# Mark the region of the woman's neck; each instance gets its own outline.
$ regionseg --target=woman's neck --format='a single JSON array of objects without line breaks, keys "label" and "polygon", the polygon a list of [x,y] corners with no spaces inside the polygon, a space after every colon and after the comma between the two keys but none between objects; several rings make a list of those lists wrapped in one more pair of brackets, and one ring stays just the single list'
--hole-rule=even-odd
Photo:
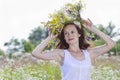
[{"label": "woman's neck", "polygon": [[76,53],[81,51],[81,48],[80,50],[79,45],[69,45],[69,46],[68,50],[72,52],[75,52]]}]

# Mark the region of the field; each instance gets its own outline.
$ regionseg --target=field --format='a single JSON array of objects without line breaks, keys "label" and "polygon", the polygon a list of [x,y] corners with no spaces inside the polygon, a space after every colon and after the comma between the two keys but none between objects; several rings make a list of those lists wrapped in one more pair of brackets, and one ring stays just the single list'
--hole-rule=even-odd
[{"label": "field", "polygon": [[[7,60],[5,59],[0,61],[0,80],[61,80],[61,73],[59,65],[56,62],[52,61],[46,61],[38,60],[30,56],[28,57],[23,57],[20,59],[11,60]],[[111,57],[105,57],[101,56],[103,57],[99,57],[95,62],[92,67],[91,80],[120,80],[120,57],[113,56]]]}]

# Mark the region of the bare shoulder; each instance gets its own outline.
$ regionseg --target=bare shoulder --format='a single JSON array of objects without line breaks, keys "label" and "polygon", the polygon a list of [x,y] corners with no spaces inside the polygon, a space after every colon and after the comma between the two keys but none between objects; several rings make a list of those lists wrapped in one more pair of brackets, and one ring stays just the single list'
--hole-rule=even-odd
[{"label": "bare shoulder", "polygon": [[62,65],[64,60],[64,49],[54,49],[54,51],[56,55],[55,58],[56,56],[55,60],[58,62],[59,62],[60,65]]},{"label": "bare shoulder", "polygon": [[89,52],[91,59],[92,59],[96,58],[94,57],[94,53],[92,49],[90,48],[86,50]]},{"label": "bare shoulder", "polygon": [[61,56],[62,57],[64,57],[64,49],[55,49],[55,53]]},{"label": "bare shoulder", "polygon": [[60,57],[59,64],[62,65],[63,65],[64,61],[64,57],[65,57],[64,53],[64,49],[57,49],[58,53]]},{"label": "bare shoulder", "polygon": [[87,50],[91,56],[92,54],[93,56],[93,52],[91,48],[88,48]]}]

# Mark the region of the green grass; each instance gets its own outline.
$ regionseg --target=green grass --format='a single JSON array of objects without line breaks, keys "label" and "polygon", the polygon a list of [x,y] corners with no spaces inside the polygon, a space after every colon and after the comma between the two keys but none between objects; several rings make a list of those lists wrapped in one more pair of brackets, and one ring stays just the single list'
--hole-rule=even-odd
[{"label": "green grass", "polygon": [[[28,64],[26,64],[26,63],[18,66],[16,65],[17,66],[13,65],[7,65],[6,67],[2,68],[0,68],[0,80],[61,80],[61,73],[59,65],[55,63],[46,61],[47,62],[42,61],[44,62],[40,62],[37,66],[36,64],[32,64],[28,62]],[[115,64],[114,60],[112,60],[113,62],[110,61],[105,59],[104,59],[97,60],[97,63],[95,63],[92,69],[91,78],[91,80],[120,80],[120,67],[117,62]],[[12,62],[11,64],[13,64]]]},{"label": "green grass", "polygon": [[19,67],[14,68],[16,67],[11,66],[5,67],[7,68],[0,69],[0,80],[59,80],[61,79],[61,75],[59,74],[61,74],[59,66],[56,64],[57,65],[53,65],[53,63],[46,62],[42,62],[37,65],[31,64],[24,65]]}]

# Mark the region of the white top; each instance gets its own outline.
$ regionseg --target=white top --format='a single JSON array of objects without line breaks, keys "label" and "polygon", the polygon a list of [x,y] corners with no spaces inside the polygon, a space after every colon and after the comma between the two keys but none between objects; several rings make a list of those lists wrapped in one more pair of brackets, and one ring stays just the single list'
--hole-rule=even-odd
[{"label": "white top", "polygon": [[61,67],[62,75],[62,80],[90,80],[91,67],[91,63],[90,56],[87,50],[82,50],[85,56],[85,59],[81,61],[78,60],[73,57],[68,50],[64,50],[65,55],[64,59],[64,63]]}]

